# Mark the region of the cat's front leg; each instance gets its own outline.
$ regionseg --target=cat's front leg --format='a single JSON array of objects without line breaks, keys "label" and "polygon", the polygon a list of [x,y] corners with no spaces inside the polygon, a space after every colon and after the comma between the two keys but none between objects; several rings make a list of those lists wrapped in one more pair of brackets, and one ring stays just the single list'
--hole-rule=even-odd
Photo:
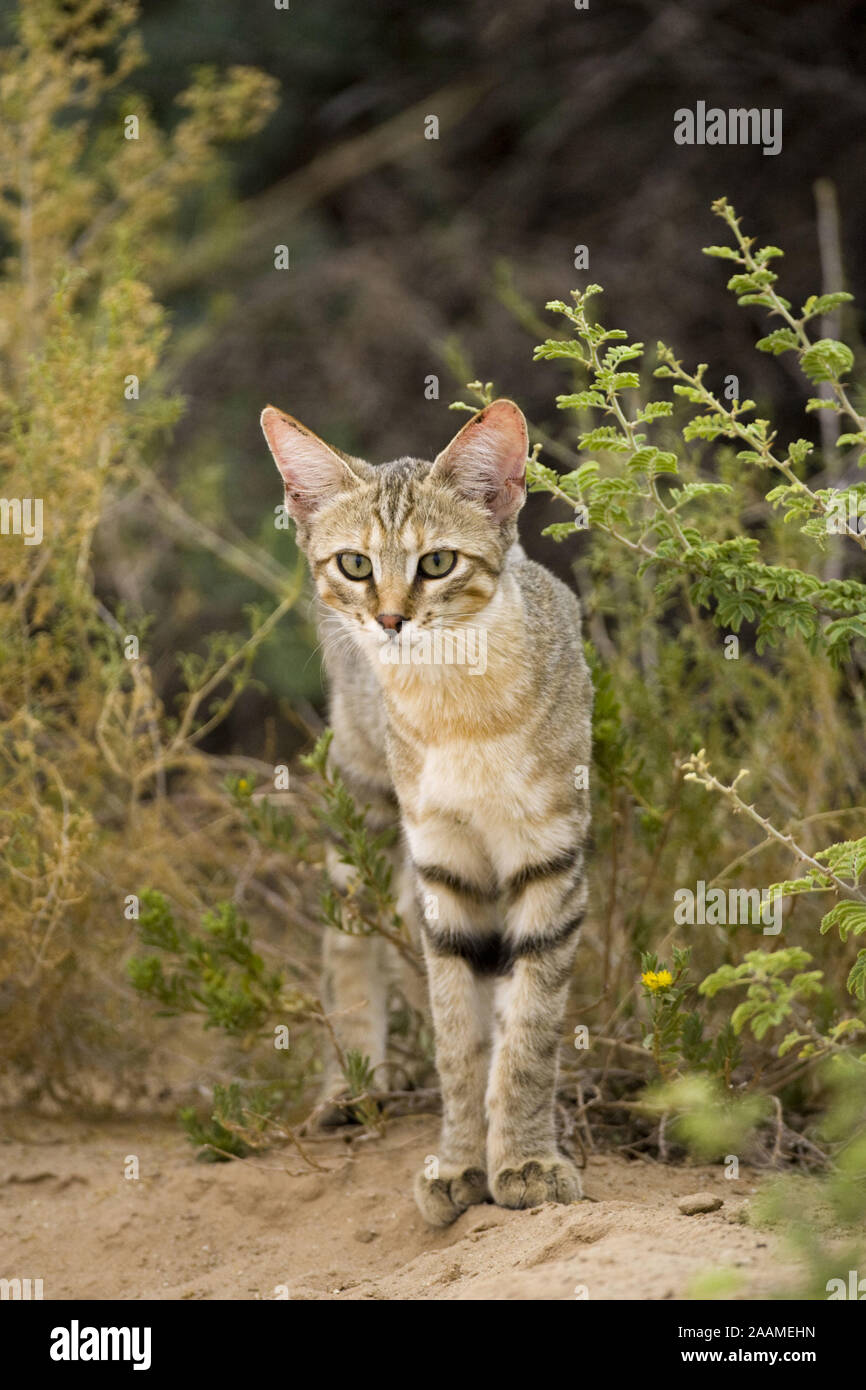
[{"label": "cat's front leg", "polygon": [[[420,899],[424,949],[435,1038],[436,1062],[442,1094],[443,1114],[439,1153],[428,1155],[415,1183],[415,1198],[424,1218],[432,1225],[447,1226],[469,1206],[489,1199],[486,1165],[486,1128],[484,1106],[492,1037],[492,984],[484,962],[497,954],[496,894],[488,879],[489,867],[464,843],[460,852],[429,829],[427,835],[410,834]],[[436,861],[442,848],[449,848],[460,869],[456,870]]]},{"label": "cat's front leg", "polygon": [[471,967],[458,957],[438,955],[425,944],[436,1045],[436,1061],[442,1095],[443,1115],[438,1153],[427,1155],[415,1182],[416,1203],[428,1224],[447,1226],[471,1205],[489,1200],[486,1166],[486,1129],[484,1117],[484,1097],[490,1058],[489,984],[478,980]]},{"label": "cat's front leg", "polygon": [[569,1203],[581,1198],[580,1174],[572,1161],[558,1151],[555,1127],[555,1098],[558,1054],[563,1019],[587,891],[582,876],[582,855],[579,849],[527,866],[511,880],[506,918],[507,968],[497,983],[494,1009],[497,1031],[487,1095],[488,1129],[488,1169],[492,1196],[498,1204],[513,1208],[533,1207],[547,1201]]}]

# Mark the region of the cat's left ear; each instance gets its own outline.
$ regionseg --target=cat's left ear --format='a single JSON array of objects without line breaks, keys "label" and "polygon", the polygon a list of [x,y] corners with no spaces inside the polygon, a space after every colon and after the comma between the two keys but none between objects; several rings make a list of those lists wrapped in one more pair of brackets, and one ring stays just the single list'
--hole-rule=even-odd
[{"label": "cat's left ear", "polygon": [[525,501],[525,472],[529,443],[525,418],[517,405],[507,399],[498,399],[472,417],[435,461],[430,477],[446,481],[467,499],[481,502],[498,522],[508,521],[516,515]]}]

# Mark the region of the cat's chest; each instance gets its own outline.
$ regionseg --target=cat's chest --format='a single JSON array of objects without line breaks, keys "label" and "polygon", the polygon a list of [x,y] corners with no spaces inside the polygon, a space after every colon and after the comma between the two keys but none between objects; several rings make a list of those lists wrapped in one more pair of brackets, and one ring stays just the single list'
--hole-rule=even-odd
[{"label": "cat's chest", "polygon": [[542,812],[548,793],[545,781],[537,775],[535,760],[529,757],[524,731],[519,731],[485,739],[456,739],[428,747],[421,755],[419,768],[410,793],[416,815],[426,815],[441,811],[467,825],[486,825],[495,820],[507,821]]}]

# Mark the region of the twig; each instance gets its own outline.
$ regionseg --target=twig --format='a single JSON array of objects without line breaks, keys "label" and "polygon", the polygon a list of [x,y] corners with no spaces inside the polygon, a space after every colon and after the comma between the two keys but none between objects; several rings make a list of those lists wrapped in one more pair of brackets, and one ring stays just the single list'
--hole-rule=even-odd
[{"label": "twig", "polygon": [[747,772],[743,769],[730,785],[723,784],[710,771],[705,755],[705,750],[701,749],[697,754],[693,755],[682,764],[686,780],[696,781],[710,789],[717,791],[733,803],[736,812],[745,813],[764,830],[765,834],[791,850],[802,862],[806,863],[823,878],[831,880],[838,890],[847,897],[866,902],[866,894],[838,877],[835,873],[812,857],[796,842],[791,834],[781,832],[755,810],[754,805],[744,802],[737,791],[737,783]]}]

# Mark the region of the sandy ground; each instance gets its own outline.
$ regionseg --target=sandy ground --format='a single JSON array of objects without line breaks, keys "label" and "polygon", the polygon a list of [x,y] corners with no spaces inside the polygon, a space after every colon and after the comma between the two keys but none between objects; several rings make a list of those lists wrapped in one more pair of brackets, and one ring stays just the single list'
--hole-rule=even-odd
[{"label": "sandy ground", "polygon": [[[435,1151],[437,1121],[428,1115],[392,1120],[385,1137],[351,1142],[335,1137],[310,1148],[325,1172],[310,1172],[289,1148],[231,1164],[201,1164],[173,1123],[160,1120],[91,1123],[6,1114],[0,1142],[0,1277],[42,1278],[45,1299],[290,1299],[320,1300],[681,1299],[702,1292],[701,1277],[724,1268],[733,1271],[729,1297],[760,1298],[779,1285],[782,1264],[772,1236],[744,1224],[741,1213],[756,1185],[754,1173],[726,1181],[721,1168],[668,1167],[611,1156],[592,1156],[584,1176],[587,1200],[571,1207],[550,1205],[519,1213],[488,1205],[472,1208],[445,1232],[431,1231],[422,1221],[411,1198],[411,1179],[425,1154]],[[692,1217],[677,1212],[679,1197],[706,1190],[725,1199],[720,1211]],[[139,1179],[123,1177],[129,1156],[138,1157]]]}]

